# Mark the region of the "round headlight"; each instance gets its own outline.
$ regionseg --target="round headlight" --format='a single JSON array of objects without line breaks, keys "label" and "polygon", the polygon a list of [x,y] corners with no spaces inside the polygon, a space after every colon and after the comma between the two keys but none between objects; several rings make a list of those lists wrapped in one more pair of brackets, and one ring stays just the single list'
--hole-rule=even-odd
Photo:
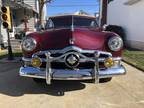
[{"label": "round headlight", "polygon": [[28,51],[33,51],[36,47],[36,40],[32,38],[27,38],[22,41],[22,46],[23,50]]},{"label": "round headlight", "polygon": [[123,46],[123,40],[119,37],[118,36],[110,38],[108,42],[108,47],[111,49],[109,50],[115,51],[119,51]]}]

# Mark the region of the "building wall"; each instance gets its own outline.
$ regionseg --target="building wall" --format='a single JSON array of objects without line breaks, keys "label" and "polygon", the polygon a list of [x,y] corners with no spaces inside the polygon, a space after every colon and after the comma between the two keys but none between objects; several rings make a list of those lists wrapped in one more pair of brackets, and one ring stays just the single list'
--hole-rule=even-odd
[{"label": "building wall", "polygon": [[16,10],[17,21],[16,25],[20,28],[24,28],[24,26],[25,28],[24,23],[21,22],[22,19],[25,19],[23,18],[27,16],[28,17],[28,21],[27,26],[31,32],[32,31],[34,30],[35,16],[34,14],[37,12],[38,12],[38,8],[37,4],[38,0],[23,0],[25,4],[26,4],[32,7],[31,9],[25,9],[25,11],[23,7],[21,10],[18,10],[20,9]]},{"label": "building wall", "polygon": [[125,3],[129,0],[115,0],[109,4],[108,7],[108,20],[107,18],[108,24],[118,25],[121,26],[125,29],[127,36],[127,41],[128,45],[134,48],[141,49],[143,49],[144,51],[144,27],[143,22],[144,18],[144,14],[142,14],[144,9],[144,0],[142,0],[132,5],[125,5]]},{"label": "building wall", "polygon": [[13,12],[13,13],[15,17],[16,18],[12,20],[14,20],[14,25],[17,31],[21,30],[21,31],[25,29],[25,26],[23,21],[25,17],[28,17],[27,27],[31,30],[35,29],[34,28],[34,24],[35,20],[33,11],[31,10],[26,10],[23,8],[19,9],[18,9],[14,11]]}]

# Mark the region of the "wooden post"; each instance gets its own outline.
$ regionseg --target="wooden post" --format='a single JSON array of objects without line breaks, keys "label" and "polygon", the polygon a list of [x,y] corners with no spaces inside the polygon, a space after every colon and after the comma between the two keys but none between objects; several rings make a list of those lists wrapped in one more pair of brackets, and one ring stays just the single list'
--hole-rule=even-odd
[{"label": "wooden post", "polygon": [[100,16],[101,20],[100,18],[100,24],[101,28],[104,24],[107,24],[107,10],[108,4],[108,0],[101,0],[101,10],[100,8],[101,13],[100,11],[101,15],[100,14],[101,18]]},{"label": "wooden post", "polygon": [[28,17],[26,15],[24,18],[24,22],[25,30],[24,28],[25,34],[28,30],[28,26],[27,25],[28,21]]},{"label": "wooden post", "polygon": [[11,45],[9,32],[8,27],[6,30],[8,38],[8,60],[14,60],[12,49]]}]

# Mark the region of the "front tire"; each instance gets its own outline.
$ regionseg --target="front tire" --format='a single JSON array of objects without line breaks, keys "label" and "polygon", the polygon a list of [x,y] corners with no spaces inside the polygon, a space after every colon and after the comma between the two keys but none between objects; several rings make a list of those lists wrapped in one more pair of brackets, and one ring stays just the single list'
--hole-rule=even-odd
[{"label": "front tire", "polygon": [[112,79],[112,77],[108,78],[102,78],[98,81],[101,83],[103,83],[110,82]]},{"label": "front tire", "polygon": [[46,82],[45,79],[43,79],[33,78],[33,81],[38,84],[45,83]]}]

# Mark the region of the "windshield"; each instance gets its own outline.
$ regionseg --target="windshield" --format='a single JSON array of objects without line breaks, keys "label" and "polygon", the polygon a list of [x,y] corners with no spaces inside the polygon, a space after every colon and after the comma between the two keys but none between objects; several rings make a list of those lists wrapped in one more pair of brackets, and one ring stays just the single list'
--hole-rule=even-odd
[{"label": "windshield", "polygon": [[71,27],[73,25],[75,27],[97,27],[98,26],[96,21],[95,18],[84,17],[78,16],[65,16],[63,17],[53,17],[48,20],[46,25],[46,29],[50,28],[54,28],[67,27]]}]

